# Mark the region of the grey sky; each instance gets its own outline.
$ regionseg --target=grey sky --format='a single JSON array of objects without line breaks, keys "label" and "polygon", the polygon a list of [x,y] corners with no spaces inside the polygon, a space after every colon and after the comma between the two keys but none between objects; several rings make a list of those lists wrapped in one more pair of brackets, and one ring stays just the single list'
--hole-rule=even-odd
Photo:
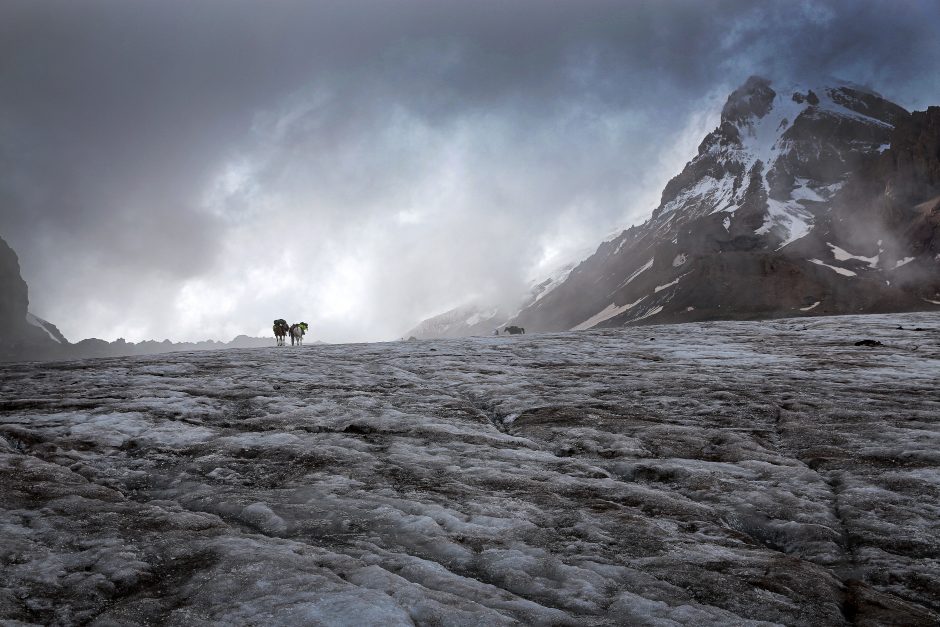
[{"label": "grey sky", "polygon": [[268,332],[273,317],[308,320],[315,336],[331,341],[393,339],[418,320],[473,298],[500,300],[613,230],[643,220],[656,204],[663,185],[693,154],[728,92],[752,73],[800,79],[831,75],[869,85],[909,109],[940,103],[939,2],[570,1],[372,2],[55,2],[6,0],[0,7],[0,233],[17,249],[35,313],[56,323],[68,337],[205,339]]}]

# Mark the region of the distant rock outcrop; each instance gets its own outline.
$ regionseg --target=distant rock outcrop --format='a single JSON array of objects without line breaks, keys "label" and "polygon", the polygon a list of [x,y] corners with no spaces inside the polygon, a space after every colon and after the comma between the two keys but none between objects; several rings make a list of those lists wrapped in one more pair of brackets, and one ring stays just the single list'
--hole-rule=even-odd
[{"label": "distant rock outcrop", "polygon": [[12,248],[0,236],[0,294],[4,295],[0,301],[0,338],[7,338],[22,332],[28,310],[28,288],[26,282],[22,279],[18,259]]},{"label": "distant rock outcrop", "polygon": [[664,187],[661,202],[648,221],[603,244],[549,294],[523,309],[510,323],[541,331],[713,319],[744,319],[844,313],[906,311],[940,307],[940,260],[937,229],[940,200],[940,107],[912,114],[874,92],[852,84],[780,86],[754,76],[727,98],[719,126],[702,140],[697,156]]},{"label": "distant rock outcrop", "polygon": [[75,344],[72,351],[72,356],[77,358],[100,357],[111,357],[145,355],[179,352],[184,352],[233,348],[258,348],[275,346],[275,337],[267,338],[240,335],[228,342],[210,340],[195,342],[172,342],[168,340],[158,341],[150,340],[134,343],[121,338],[111,342],[95,338],[85,339]]},{"label": "distant rock outcrop", "polygon": [[29,313],[28,287],[21,274],[18,257],[6,241],[0,238],[0,361],[28,359],[45,359],[63,356],[68,343],[55,326]]},{"label": "distant rock outcrop", "polygon": [[21,275],[18,258],[10,246],[0,237],[0,361],[38,361],[54,359],[76,359],[98,357],[112,357],[233,348],[253,348],[274,346],[275,338],[251,337],[241,334],[229,342],[209,340],[198,342],[145,341],[136,343],[126,341],[122,338],[111,342],[95,338],[85,339],[74,344],[69,342],[55,325],[29,312],[28,287]]}]

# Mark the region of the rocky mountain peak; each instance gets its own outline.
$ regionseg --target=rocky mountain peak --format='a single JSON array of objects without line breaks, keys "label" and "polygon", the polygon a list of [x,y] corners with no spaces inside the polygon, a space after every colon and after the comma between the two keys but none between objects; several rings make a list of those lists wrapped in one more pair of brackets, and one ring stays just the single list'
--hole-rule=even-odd
[{"label": "rocky mountain peak", "polygon": [[41,359],[58,353],[59,349],[68,343],[59,330],[52,324],[35,316],[29,312],[28,286],[21,275],[18,257],[10,246],[0,237],[0,361],[20,359]]},{"label": "rocky mountain peak", "polygon": [[895,124],[909,115],[904,109],[873,92],[848,83],[833,81],[825,85],[789,84],[773,87],[769,79],[753,76],[730,95],[722,111],[720,126],[705,137],[696,156],[664,189],[660,205],[653,213],[653,219],[671,220],[672,228],[686,220],[719,213],[728,213],[736,232],[745,226],[758,235],[773,234],[767,245],[784,246],[804,235],[814,220],[810,204],[829,201],[864,156],[886,148]]},{"label": "rocky mountain peak", "polygon": [[868,88],[838,80],[803,83],[776,83],[754,75],[731,93],[722,110],[720,125],[704,138],[695,157],[665,186],[660,204],[646,223],[604,243],[548,295],[523,310],[511,323],[533,330],[585,329],[600,326],[726,318],[768,317],[907,310],[940,306],[940,227],[940,107],[913,115]]},{"label": "rocky mountain peak", "polygon": [[826,94],[833,103],[857,114],[878,120],[884,123],[894,126],[900,121],[908,117],[909,113],[902,107],[886,99],[878,93],[862,87],[848,83],[841,82],[826,88]]},{"label": "rocky mountain peak", "polygon": [[776,93],[772,88],[769,80],[759,76],[751,76],[738,88],[730,94],[722,110],[721,121],[735,124],[743,122],[752,117],[761,118],[769,112],[772,106]]},{"label": "rocky mountain peak", "polygon": [[915,112],[897,124],[892,139],[892,150],[884,156],[882,169],[890,171],[890,194],[900,203],[910,203],[940,195],[940,106],[933,106],[922,112]]},{"label": "rocky mountain peak", "polygon": [[24,327],[28,309],[28,288],[20,273],[20,268],[18,258],[16,254],[6,241],[0,238],[0,295],[0,336],[7,335],[18,335]]}]

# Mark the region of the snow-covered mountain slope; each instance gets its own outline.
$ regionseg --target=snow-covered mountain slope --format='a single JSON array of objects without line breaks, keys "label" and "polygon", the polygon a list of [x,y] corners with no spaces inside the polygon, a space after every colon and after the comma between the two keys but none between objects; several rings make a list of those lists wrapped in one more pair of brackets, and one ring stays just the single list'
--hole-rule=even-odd
[{"label": "snow-covered mountain slope", "polygon": [[462,305],[438,315],[424,320],[404,334],[405,339],[412,337],[417,339],[450,338],[490,335],[503,327],[524,308],[542,299],[563,283],[581,260],[589,256],[593,249],[585,249],[575,253],[572,260],[559,264],[553,269],[548,271],[539,279],[530,282],[524,295],[516,299],[516,303],[512,308],[491,303],[475,302]]},{"label": "snow-covered mountain slope", "polygon": [[[936,625],[940,619],[940,482],[940,430],[937,390],[939,315],[921,313],[751,322],[698,323],[527,336],[222,351],[0,367],[0,624],[328,625]],[[884,346],[855,346],[862,338],[880,341]]]},{"label": "snow-covered mountain slope", "polygon": [[[937,130],[876,93],[858,86],[836,82],[825,85],[773,85],[767,80],[754,76],[727,98],[719,127],[705,137],[695,158],[664,189],[661,202],[648,221],[604,243],[550,294],[525,308],[512,322],[533,330],[556,330],[625,324],[722,318],[747,318],[918,309],[940,300],[940,286],[928,277],[940,275],[940,250],[935,241],[937,220],[918,218],[910,207],[897,204],[854,213],[846,199],[873,163],[895,160],[900,170],[914,168],[904,152]],[[940,162],[933,142],[914,150],[927,162]],[[923,185],[907,200],[928,201],[932,188]],[[907,261],[916,261],[916,272],[898,271]],[[868,190],[880,204],[887,190]],[[923,133],[910,132],[911,125],[922,127]]]},{"label": "snow-covered mountain slope", "polygon": [[477,304],[466,304],[424,320],[404,334],[404,338],[414,337],[418,339],[467,337],[477,335],[491,335],[498,326],[510,317],[497,306]]}]

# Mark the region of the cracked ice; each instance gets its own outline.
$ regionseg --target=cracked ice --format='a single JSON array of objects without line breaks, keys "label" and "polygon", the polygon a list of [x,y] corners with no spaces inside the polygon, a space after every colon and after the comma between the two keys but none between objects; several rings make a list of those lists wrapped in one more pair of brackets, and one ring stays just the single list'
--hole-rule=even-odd
[{"label": "cracked ice", "polygon": [[[220,351],[0,367],[0,619],[43,624],[488,624],[762,624],[937,623],[940,599],[940,317],[927,313],[656,326],[514,337]],[[884,346],[854,346],[862,338],[878,339]]]}]

